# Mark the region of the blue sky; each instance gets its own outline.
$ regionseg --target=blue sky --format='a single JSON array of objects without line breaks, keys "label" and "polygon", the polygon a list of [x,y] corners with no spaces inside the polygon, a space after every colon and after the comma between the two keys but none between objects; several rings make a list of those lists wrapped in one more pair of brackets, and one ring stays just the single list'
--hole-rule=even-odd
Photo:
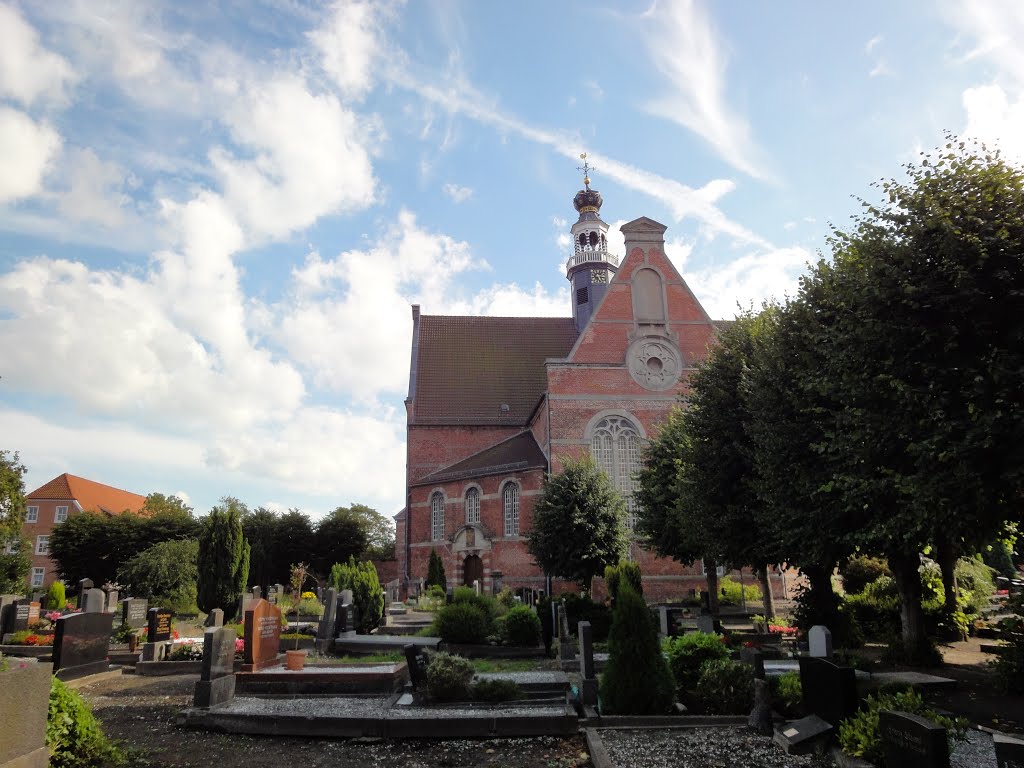
[{"label": "blue sky", "polygon": [[337,506],[361,501],[391,515],[401,507],[404,481],[404,418],[413,302],[429,314],[570,315],[565,269],[580,153],[587,151],[610,225],[647,215],[668,225],[668,252],[713,317],[730,317],[738,306],[785,294],[824,245],[830,222],[842,227],[875,192],[869,185],[943,141],[943,130],[980,137],[1019,162],[1024,153],[1024,3],[1006,0],[834,3],[410,2],[120,2],[0,3],[0,447],[22,452],[29,490],[64,471],[141,493],[178,493],[204,513],[224,494],[274,508],[298,507],[317,517]]}]

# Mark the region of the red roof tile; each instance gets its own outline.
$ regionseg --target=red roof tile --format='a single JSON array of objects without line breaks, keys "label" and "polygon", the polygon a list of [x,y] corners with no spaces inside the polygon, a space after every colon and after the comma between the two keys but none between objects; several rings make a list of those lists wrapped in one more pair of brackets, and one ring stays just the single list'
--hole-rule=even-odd
[{"label": "red roof tile", "polygon": [[578,336],[572,318],[520,318],[441,316],[421,316],[419,320],[418,347],[413,388],[413,424],[492,424],[525,425],[548,385],[544,361],[549,358],[565,358]]},{"label": "red roof tile", "polygon": [[104,512],[110,514],[119,514],[125,511],[138,513],[145,502],[146,497],[79,477],[64,473],[25,496],[27,500],[73,500],[78,502],[84,511]]}]

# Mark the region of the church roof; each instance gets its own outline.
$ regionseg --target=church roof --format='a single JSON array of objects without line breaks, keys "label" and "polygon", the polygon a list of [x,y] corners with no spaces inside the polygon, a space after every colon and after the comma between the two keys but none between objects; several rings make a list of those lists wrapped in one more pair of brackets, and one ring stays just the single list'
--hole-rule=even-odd
[{"label": "church roof", "polygon": [[26,500],[58,500],[77,501],[84,511],[101,512],[112,515],[126,511],[138,513],[146,501],[146,497],[83,478],[64,473],[30,493],[26,494]]},{"label": "church roof", "polygon": [[412,485],[426,485],[491,474],[514,472],[537,468],[547,469],[547,460],[530,431],[524,431],[456,463],[435,472],[417,481]]},{"label": "church roof", "polygon": [[544,361],[549,358],[565,358],[578,336],[572,318],[549,318],[441,316],[422,315],[418,320],[413,380],[411,386],[414,424],[525,425],[547,387],[547,379]]}]

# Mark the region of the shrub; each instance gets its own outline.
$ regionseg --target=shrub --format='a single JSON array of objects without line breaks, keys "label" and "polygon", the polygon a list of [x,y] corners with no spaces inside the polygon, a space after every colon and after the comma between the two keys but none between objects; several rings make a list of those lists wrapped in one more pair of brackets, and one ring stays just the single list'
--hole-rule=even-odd
[{"label": "shrub", "polygon": [[776,700],[787,715],[795,715],[802,701],[802,687],[799,672],[791,671],[778,676],[768,677],[771,688],[772,697]]},{"label": "shrub", "polygon": [[493,622],[499,613],[497,601],[492,597],[482,594],[477,594],[473,588],[464,586],[460,586],[455,589],[453,595],[453,604],[468,604],[473,605],[480,609],[486,616],[489,624]]},{"label": "shrub", "polygon": [[115,643],[128,643],[131,637],[136,635],[136,629],[127,623],[123,623],[114,628],[111,635],[111,641]]},{"label": "shrub", "polygon": [[593,638],[595,642],[601,642],[608,639],[612,621],[612,610],[605,605],[574,593],[563,594],[563,603],[567,616],[570,633],[574,635],[578,633],[578,622],[587,621],[591,623]]},{"label": "shrub", "polygon": [[468,660],[456,655],[441,652],[432,655],[426,671],[427,686],[432,697],[440,701],[449,701],[468,698],[470,694],[470,683],[474,675],[474,670],[472,665]]},{"label": "shrub", "polygon": [[519,605],[515,596],[507,586],[501,589],[495,597],[496,602],[507,610],[509,610]]},{"label": "shrub", "polygon": [[614,602],[617,598],[619,586],[623,580],[627,580],[637,594],[643,596],[642,573],[638,564],[633,561],[622,561],[616,566],[606,566],[604,576],[609,597]]},{"label": "shrub", "polygon": [[444,569],[443,562],[435,549],[432,549],[430,555],[428,563],[428,570],[425,585],[428,587],[436,585],[440,589],[443,598],[447,589],[446,577]]},{"label": "shrub", "polygon": [[123,758],[119,750],[111,744],[102,731],[99,724],[79,694],[69,688],[57,678],[52,678],[46,734],[46,742],[50,752],[50,768],[102,768],[123,764]]},{"label": "shrub", "polygon": [[867,585],[875,581],[882,576],[893,577],[886,561],[875,557],[864,555],[859,555],[849,559],[846,564],[841,570],[842,585],[845,592],[849,595],[862,593]]},{"label": "shrub", "polygon": [[490,631],[490,623],[487,616],[479,606],[466,602],[453,603],[442,608],[435,616],[432,633],[445,642],[463,644],[475,644],[485,642]]},{"label": "shrub", "polygon": [[535,647],[539,644],[541,637],[541,622],[535,612],[528,606],[517,606],[510,609],[504,617],[504,627],[503,638],[509,645]]},{"label": "shrub", "polygon": [[214,507],[204,521],[198,540],[197,563],[198,567],[197,594],[198,608],[207,613],[216,608],[221,608],[226,618],[233,618],[238,610],[239,599],[245,589],[249,570],[250,547],[243,534],[241,525],[242,505],[234,499],[226,499],[223,507]]},{"label": "shrub", "polygon": [[960,601],[963,612],[969,614],[980,614],[982,610],[988,606],[990,599],[995,593],[995,571],[981,560],[979,555],[971,558],[961,558],[956,562],[955,573],[960,593]]},{"label": "shrub", "polygon": [[719,580],[720,594],[721,592],[720,603],[724,605],[734,605],[741,604],[744,597],[748,605],[758,603],[762,600],[762,594],[760,588],[755,584],[741,584],[733,579],[730,575]]},{"label": "shrub", "polygon": [[990,667],[995,674],[996,684],[1002,692],[1018,695],[1024,694],[1024,634],[1019,631],[1003,634],[1009,641],[1005,649],[990,663]]},{"label": "shrub", "polygon": [[319,603],[314,594],[313,598],[302,598],[298,603],[296,608],[298,615],[310,615],[321,616],[325,608]]},{"label": "shrub", "polygon": [[868,696],[862,707],[857,713],[839,725],[839,742],[844,752],[849,755],[862,758],[878,765],[885,765],[879,726],[879,713],[883,710],[892,710],[906,712],[924,717],[947,729],[950,740],[964,740],[967,722],[961,718],[953,719],[939,715],[925,705],[920,695],[911,690],[898,693]]},{"label": "shrub", "polygon": [[435,600],[446,601],[446,591],[440,585],[430,585],[426,592],[426,596]]},{"label": "shrub", "polygon": [[472,687],[472,697],[476,700],[495,703],[515,700],[521,697],[521,692],[517,683],[512,679],[485,679],[476,681]]},{"label": "shrub", "polygon": [[602,712],[629,715],[649,715],[667,713],[673,702],[673,686],[668,667],[659,647],[656,629],[644,600],[632,590],[628,583],[620,584],[609,637],[609,660],[600,682]]},{"label": "shrub", "polygon": [[665,639],[664,648],[668,657],[668,665],[678,690],[683,691],[692,690],[698,682],[701,668],[705,662],[713,660],[723,660],[729,658],[729,652],[719,635],[696,632],[690,632],[678,637]]},{"label": "shrub", "polygon": [[752,707],[754,686],[753,679],[753,671],[750,665],[727,659],[716,659],[705,662],[701,667],[695,693],[709,714],[726,714],[735,715],[748,713]]},{"label": "shrub", "polygon": [[10,634],[7,640],[8,644],[15,645],[38,646],[52,645],[54,641],[54,634],[39,634],[30,630],[22,630]]},{"label": "shrub", "polygon": [[173,540],[155,544],[125,562],[118,571],[118,580],[129,588],[132,595],[148,599],[151,605],[156,604],[178,613],[193,613],[197,610],[198,544],[195,540]]},{"label": "shrub", "polygon": [[67,603],[66,598],[65,585],[60,581],[54,581],[48,588],[45,604],[46,608],[50,610],[63,610]]},{"label": "shrub", "polygon": [[352,590],[357,630],[360,634],[367,634],[378,625],[383,615],[384,595],[375,566],[369,561],[358,563],[351,556],[346,564],[336,563],[332,566],[327,586],[340,590],[347,589]]}]

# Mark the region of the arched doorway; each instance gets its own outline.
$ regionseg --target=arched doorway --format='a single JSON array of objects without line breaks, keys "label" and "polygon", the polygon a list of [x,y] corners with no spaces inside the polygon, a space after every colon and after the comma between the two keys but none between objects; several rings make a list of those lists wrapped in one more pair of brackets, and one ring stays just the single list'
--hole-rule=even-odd
[{"label": "arched doorway", "polygon": [[479,580],[483,585],[483,564],[481,558],[477,555],[469,555],[464,562],[464,585],[473,586],[474,580]]}]

